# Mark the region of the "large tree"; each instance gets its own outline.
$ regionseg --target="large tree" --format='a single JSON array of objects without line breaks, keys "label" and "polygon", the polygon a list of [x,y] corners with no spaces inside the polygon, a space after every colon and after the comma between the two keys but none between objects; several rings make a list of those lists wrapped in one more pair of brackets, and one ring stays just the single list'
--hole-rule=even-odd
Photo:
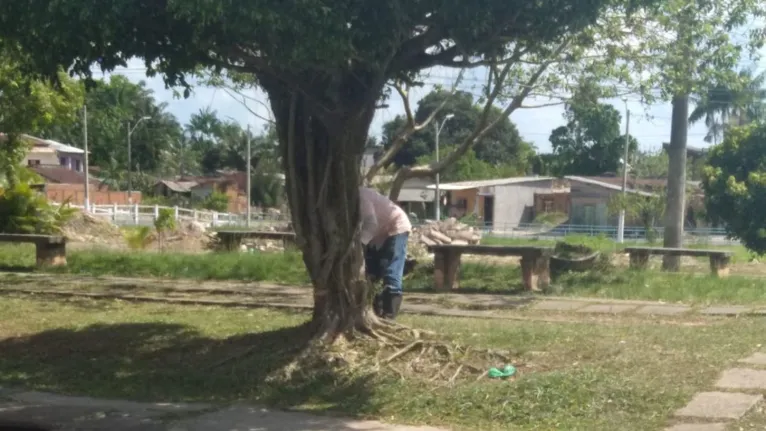
[{"label": "large tree", "polygon": [[[762,33],[753,28],[742,28],[748,23],[753,25],[752,16],[763,16],[766,4],[757,0],[672,0],[660,3],[658,8],[647,13],[648,24],[634,34],[637,40],[636,49],[646,54],[642,56],[635,56],[635,67],[646,78],[644,95],[649,102],[659,100],[672,102],[670,141],[668,149],[669,160],[664,239],[664,247],[682,247],[686,200],[686,159],[690,95],[703,94],[715,84],[724,86],[739,81],[735,68],[743,53],[762,44]],[[667,270],[679,270],[680,256],[664,256],[663,268]],[[744,33],[750,37],[733,37],[731,33]]]},{"label": "large tree", "polygon": [[[233,79],[256,83],[267,93],[274,117],[286,175],[286,186],[293,224],[314,289],[313,329],[318,337],[333,339],[359,331],[375,335],[376,318],[368,310],[369,287],[360,273],[363,261],[359,236],[359,165],[376,107],[388,82],[412,82],[420,72],[434,66],[457,67],[489,66],[490,84],[510,80],[524,86],[519,92],[502,85],[492,86],[487,93],[488,104],[508,100],[503,116],[522,105],[537,78],[552,64],[575,65],[595,41],[590,29],[610,6],[620,16],[626,7],[651,0],[567,0],[536,2],[517,0],[492,0],[470,4],[452,1],[412,2],[306,0],[300,2],[269,0],[239,2],[236,7],[224,0],[30,0],[3,3],[0,12],[0,37],[12,38],[35,55],[40,70],[52,72],[63,64],[76,73],[89,74],[93,63],[110,70],[135,56],[143,57],[150,72],[161,72],[170,85],[185,84],[185,74],[205,66],[227,71]],[[485,106],[478,128],[439,164],[424,168],[414,167],[396,177],[395,188],[408,176],[430,175],[457,159],[488,131],[490,107]],[[538,61],[529,67],[529,58]]]}]

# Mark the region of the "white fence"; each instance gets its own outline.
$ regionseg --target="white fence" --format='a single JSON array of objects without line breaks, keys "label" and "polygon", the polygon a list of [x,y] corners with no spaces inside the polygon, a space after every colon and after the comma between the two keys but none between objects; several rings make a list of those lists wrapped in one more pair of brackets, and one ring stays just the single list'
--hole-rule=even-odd
[{"label": "white fence", "polygon": [[[238,214],[174,207],[168,207],[156,205],[115,205],[89,205],[86,211],[84,206],[71,205],[73,207],[82,209],[93,215],[106,218],[118,225],[152,226],[158,217],[161,209],[169,209],[173,212],[175,220],[184,221],[194,221],[212,227],[232,226],[241,227],[247,226],[247,216],[243,214]],[[286,217],[276,217],[253,211],[251,215],[251,226],[260,226],[287,222]]]}]

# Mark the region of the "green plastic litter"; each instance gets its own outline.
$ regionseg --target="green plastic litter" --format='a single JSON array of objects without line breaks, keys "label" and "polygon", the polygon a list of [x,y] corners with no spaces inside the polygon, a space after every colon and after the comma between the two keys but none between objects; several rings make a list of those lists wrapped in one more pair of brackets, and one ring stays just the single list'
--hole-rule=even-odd
[{"label": "green plastic litter", "polygon": [[489,378],[507,378],[513,376],[516,372],[516,368],[511,365],[506,365],[502,370],[492,367],[494,368],[489,369],[488,374]]}]

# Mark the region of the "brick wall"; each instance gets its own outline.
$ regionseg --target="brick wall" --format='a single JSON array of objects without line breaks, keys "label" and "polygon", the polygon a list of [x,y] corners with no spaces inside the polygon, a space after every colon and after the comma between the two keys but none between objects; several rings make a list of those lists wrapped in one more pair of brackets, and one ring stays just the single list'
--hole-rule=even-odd
[{"label": "brick wall", "polygon": [[[47,184],[45,187],[46,196],[48,200],[56,202],[63,202],[69,199],[69,202],[74,205],[84,205],[84,185],[78,184]],[[90,190],[90,203],[97,205],[109,205],[113,204],[122,205],[129,205],[128,192],[109,191],[99,190],[93,185]],[[132,192],[132,204],[140,204],[142,199],[142,192]]]}]

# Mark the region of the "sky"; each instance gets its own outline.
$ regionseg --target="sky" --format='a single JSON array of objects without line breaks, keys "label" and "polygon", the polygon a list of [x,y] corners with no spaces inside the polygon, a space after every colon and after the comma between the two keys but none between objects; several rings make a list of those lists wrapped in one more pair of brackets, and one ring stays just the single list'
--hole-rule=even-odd
[{"label": "sky", "polygon": [[[265,94],[258,90],[249,91],[247,100],[225,90],[197,85],[188,99],[178,98],[172,89],[167,89],[161,77],[146,77],[142,59],[130,60],[126,68],[118,68],[112,73],[124,75],[133,82],[145,81],[157,100],[168,104],[168,111],[174,114],[183,125],[193,114],[205,108],[215,110],[220,118],[232,119],[244,126],[248,125],[260,130],[266,123],[250,112],[251,110],[264,117],[269,117]],[[643,105],[634,97],[625,103],[621,99],[604,101],[616,107],[622,115],[621,131],[626,129],[626,107],[630,112],[630,134],[636,138],[642,151],[658,151],[664,142],[668,142],[670,134],[671,103],[662,103],[649,106]],[[552,150],[548,139],[552,130],[565,124],[563,104],[538,108],[517,110],[509,117],[517,127],[522,138],[534,144],[539,153],[547,153]],[[430,92],[435,84],[449,88],[457,74],[457,70],[439,68],[431,70],[424,86],[411,90],[410,98],[412,109],[416,109],[418,100]],[[371,135],[379,136],[383,124],[403,112],[402,104],[396,99],[391,99],[388,107],[377,112],[371,128]],[[706,134],[706,128],[702,122],[690,127],[688,134],[688,147],[704,147],[711,145],[703,141]],[[477,94],[480,90],[476,79],[469,78],[461,89]],[[546,103],[550,101],[531,98],[526,101],[529,105]],[[766,61],[762,61],[757,69],[762,71]]]}]

